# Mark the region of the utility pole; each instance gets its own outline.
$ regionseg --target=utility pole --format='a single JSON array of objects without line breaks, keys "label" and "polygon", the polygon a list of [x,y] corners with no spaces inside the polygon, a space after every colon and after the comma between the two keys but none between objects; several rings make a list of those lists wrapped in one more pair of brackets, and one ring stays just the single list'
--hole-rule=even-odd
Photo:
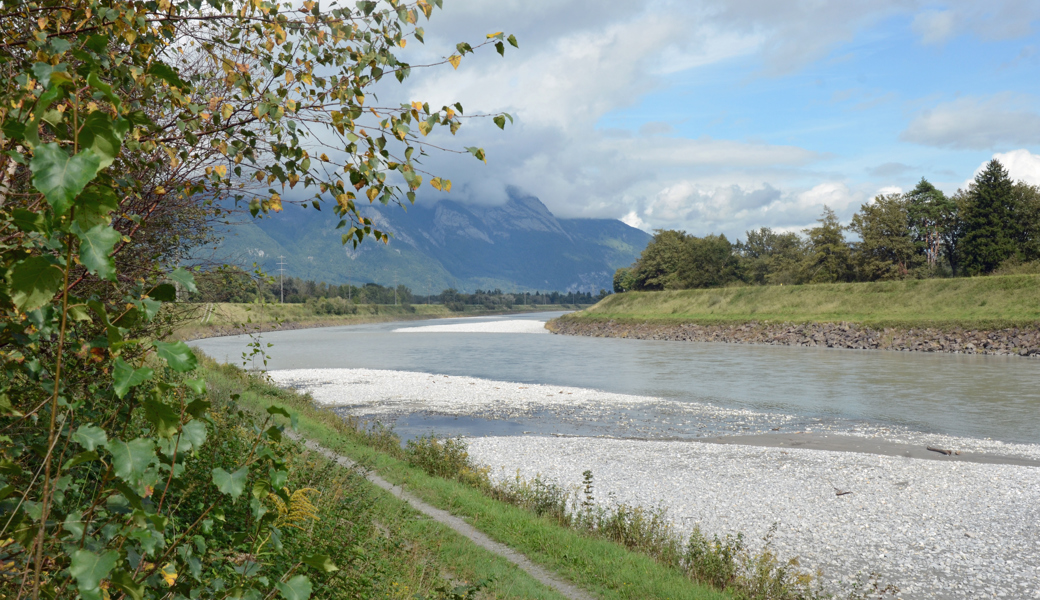
[{"label": "utility pole", "polygon": [[279,267],[280,283],[280,303],[284,304],[284,267],[286,263],[284,263],[284,256],[279,256],[279,262],[277,263]]}]

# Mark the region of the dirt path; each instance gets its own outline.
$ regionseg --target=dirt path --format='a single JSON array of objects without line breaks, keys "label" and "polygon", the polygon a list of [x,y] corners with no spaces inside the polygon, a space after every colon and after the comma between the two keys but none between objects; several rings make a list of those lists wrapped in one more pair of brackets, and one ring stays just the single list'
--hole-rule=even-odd
[{"label": "dirt path", "polygon": [[[569,583],[564,581],[532,562],[520,553],[492,539],[461,519],[422,501],[412,494],[369,471],[365,476],[373,484],[389,492],[439,523],[446,525],[481,547],[511,562],[538,581],[572,600],[594,600],[593,596]],[[290,437],[302,443],[308,448],[345,467],[352,468],[357,466],[356,462],[345,456],[336,453],[315,442],[289,433]]]}]

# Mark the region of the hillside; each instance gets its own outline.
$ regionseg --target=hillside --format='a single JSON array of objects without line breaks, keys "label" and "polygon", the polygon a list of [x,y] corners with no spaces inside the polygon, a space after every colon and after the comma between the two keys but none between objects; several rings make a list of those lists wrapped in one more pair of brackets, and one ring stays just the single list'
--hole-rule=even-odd
[{"label": "hillside", "polygon": [[1010,276],[791,286],[763,286],[652,292],[630,292],[610,296],[591,308],[568,317],[573,319],[618,320],[639,320],[706,323],[765,322],[849,322],[875,326],[943,327],[948,326],[991,328],[1034,324],[1040,322],[1040,275]]},{"label": "hillside", "polygon": [[538,199],[511,188],[506,204],[498,206],[469,205],[446,200],[427,205],[420,202],[406,210],[378,205],[364,208],[364,212],[393,237],[389,244],[365,243],[354,249],[341,245],[342,230],[335,230],[336,219],[328,209],[323,212],[292,206],[274,217],[257,220],[241,219],[221,233],[225,236],[213,259],[249,267],[256,261],[269,273],[277,273],[279,256],[284,256],[286,274],[330,283],[375,282],[383,285],[404,284],[420,295],[450,287],[462,290],[501,288],[506,291],[549,290],[596,292],[611,288],[614,270],[631,264],[650,240],[649,234],[613,219],[561,219],[554,216]]}]

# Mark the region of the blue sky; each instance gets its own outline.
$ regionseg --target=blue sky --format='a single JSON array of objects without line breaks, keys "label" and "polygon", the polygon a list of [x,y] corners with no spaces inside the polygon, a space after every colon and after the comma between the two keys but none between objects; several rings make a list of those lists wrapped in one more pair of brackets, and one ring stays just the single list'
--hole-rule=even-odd
[{"label": "blue sky", "polygon": [[1004,159],[1014,178],[1040,185],[1040,2],[1033,0],[948,1],[936,2],[911,0],[833,1],[718,0],[595,2],[588,0],[445,0],[445,9],[427,25],[427,45],[416,48],[413,60],[450,54],[454,42],[501,30],[516,34],[522,47],[501,59],[492,52],[464,60],[459,69],[423,72],[406,89],[407,96],[441,102],[461,100],[468,110],[509,111],[517,117],[517,125],[502,132],[481,121],[465,127],[455,145],[478,143],[488,149],[488,166],[437,156],[429,165],[455,181],[454,199],[475,202],[501,202],[506,185],[516,185],[537,195],[559,216],[620,218],[643,229],[678,228],[697,234],[724,233],[733,238],[761,225],[794,231],[811,224],[827,203],[845,219],[878,193],[910,189],[922,175],[951,194],[970,180],[982,164],[994,156]]}]

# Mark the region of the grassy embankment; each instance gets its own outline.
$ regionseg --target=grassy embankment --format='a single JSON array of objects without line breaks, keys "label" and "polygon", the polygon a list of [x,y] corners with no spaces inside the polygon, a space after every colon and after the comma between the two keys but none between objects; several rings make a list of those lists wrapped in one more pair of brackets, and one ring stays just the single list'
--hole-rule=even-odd
[{"label": "grassy embankment", "polygon": [[185,314],[179,320],[183,323],[173,332],[176,339],[187,340],[226,335],[234,335],[254,330],[262,326],[264,330],[277,329],[295,329],[423,319],[464,317],[580,309],[582,305],[517,305],[507,310],[489,310],[479,305],[467,305],[462,312],[451,311],[443,304],[384,305],[374,304],[353,305],[351,314],[325,314],[318,311],[315,304],[267,304],[262,306],[251,303],[201,303],[197,304],[179,304],[177,308]]},{"label": "grassy embankment", "polygon": [[610,296],[592,307],[564,317],[570,319],[608,320],[671,323],[728,324],[756,321],[781,323],[844,322],[864,324],[872,327],[994,329],[1017,327],[1035,327],[1040,321],[1040,275],[1013,275],[988,277],[788,286],[758,286],[654,292],[629,292]]},{"label": "grassy embankment", "polygon": [[[297,432],[376,471],[382,477],[406,488],[426,502],[461,517],[496,540],[525,554],[528,558],[602,599],[720,599],[732,597],[691,580],[647,555],[560,525],[545,517],[492,498],[475,487],[457,480],[431,476],[403,459],[399,439],[388,431],[367,433],[329,411],[315,407],[307,397],[269,385],[231,366],[220,366],[206,360],[205,378],[212,394],[239,393],[238,406],[258,414],[273,404],[298,415]],[[397,540],[397,551],[406,550],[406,562],[392,556],[370,557],[391,564],[390,574],[395,581],[386,581],[391,591],[408,588],[412,592],[428,590],[439,572],[448,571],[457,579],[468,581],[493,580],[486,591],[499,598],[558,598],[562,597],[503,559],[484,550],[452,530],[414,511],[407,504],[371,484],[366,493],[374,504],[369,514],[380,522],[380,528]],[[323,457],[305,452],[307,461],[324,462]]]}]

